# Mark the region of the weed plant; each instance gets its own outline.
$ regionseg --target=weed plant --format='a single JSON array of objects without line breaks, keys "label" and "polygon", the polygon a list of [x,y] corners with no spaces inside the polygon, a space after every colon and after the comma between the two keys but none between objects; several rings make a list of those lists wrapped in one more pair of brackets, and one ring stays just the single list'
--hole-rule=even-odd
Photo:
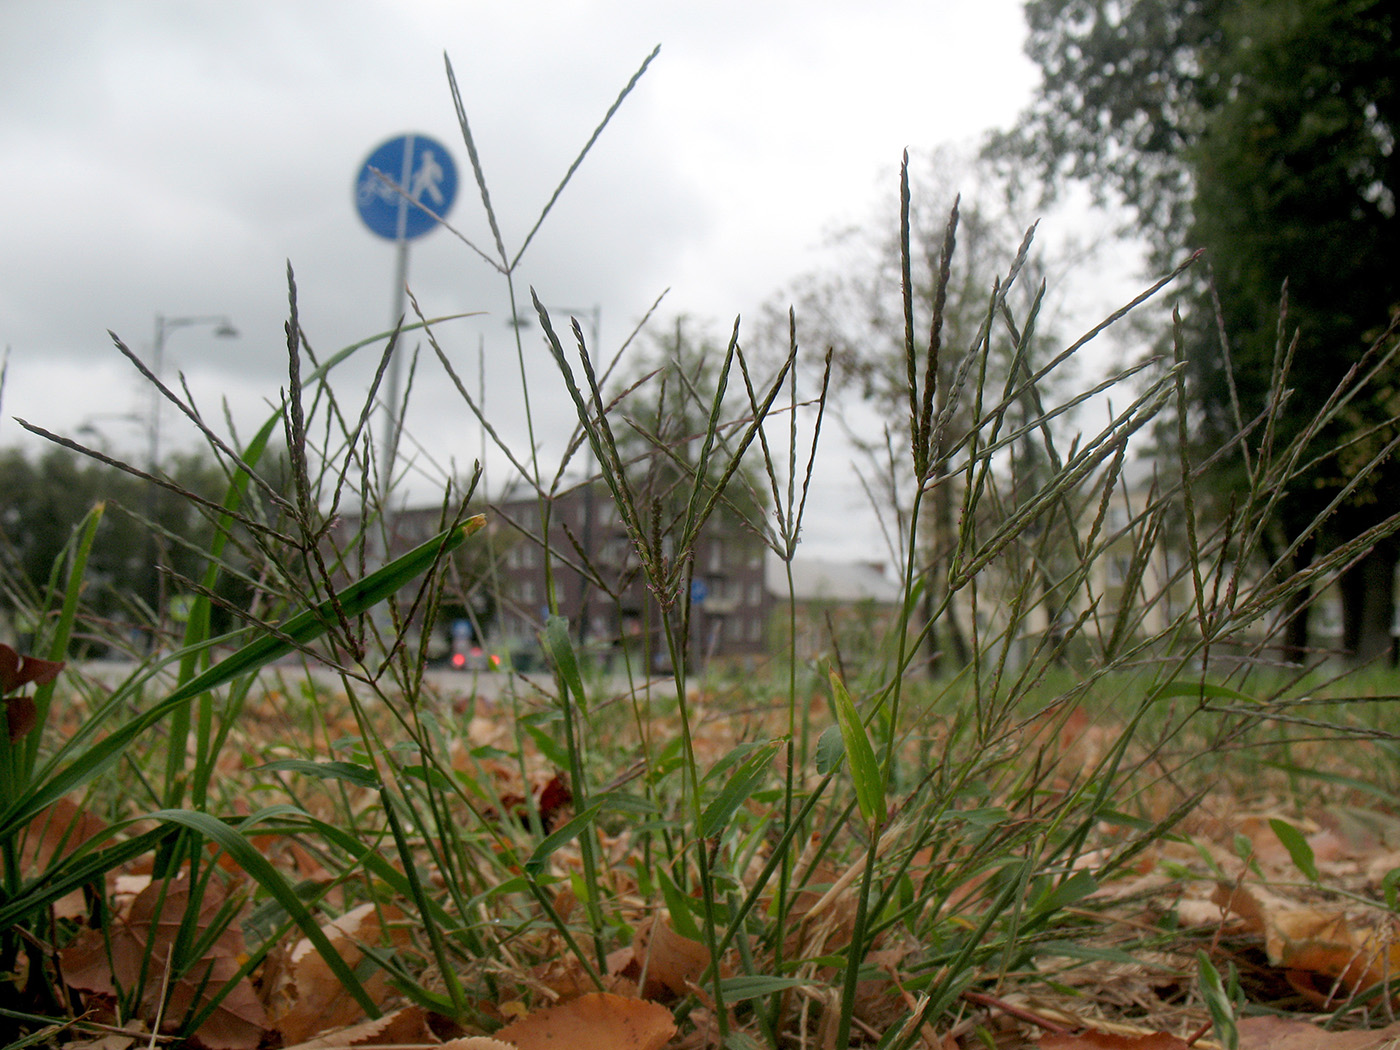
[{"label": "weed plant", "polygon": [[[1393,747],[1392,726],[1319,714],[1312,669],[1280,667],[1270,648],[1282,615],[1300,594],[1312,594],[1393,522],[1331,553],[1304,580],[1260,559],[1260,531],[1275,498],[1312,454],[1307,433],[1285,448],[1270,439],[1288,377],[1281,365],[1272,409],[1216,456],[1247,453],[1249,485],[1228,517],[1200,513],[1203,464],[1191,458],[1181,360],[1155,360],[1058,399],[1050,378],[1086,344],[1182,275],[1190,260],[1070,345],[1042,357],[1038,288],[1024,317],[1012,305],[1032,236],[993,288],[971,346],[944,345],[941,294],[926,313],[911,291],[908,172],[901,182],[908,418],[884,469],[907,482],[900,510],[902,603],[878,646],[819,667],[803,665],[794,644],[732,693],[697,675],[689,619],[694,545],[715,514],[740,515],[787,569],[786,638],[797,637],[793,571],[829,395],[829,365],[810,367],[794,336],[773,373],[760,376],[735,328],[709,386],[683,382],[672,393],[704,426],[677,442],[637,410],[647,384],[614,395],[599,350],[529,299],[579,423],[552,475],[534,434],[525,343],[516,328],[530,450],[511,450],[452,369],[446,318],[415,320],[320,361],[301,327],[289,271],[288,384],[277,414],[246,442],[219,436],[188,402],[117,345],[202,434],[229,478],[223,501],[199,503],[218,527],[203,579],[171,581],[195,599],[178,639],[150,609],[152,648],[137,670],[113,685],[72,666],[33,691],[34,728],[0,737],[0,974],[7,975],[0,1013],[33,1039],[95,1007],[209,1043],[212,1022],[257,979],[263,996],[243,1019],[291,1038],[316,1034],[299,1005],[269,998],[296,938],[305,937],[359,1013],[373,1018],[405,1001],[433,1015],[439,1031],[494,1031],[511,1001],[535,1006],[586,990],[634,989],[665,1000],[697,1041],[736,1047],[871,1043],[902,1050],[1003,989],[1050,980],[1082,959],[1112,954],[1087,935],[1097,890],[1153,848],[1203,796],[1202,756],[1237,756],[1272,732],[1382,738]],[[439,536],[378,566],[369,552],[392,549],[371,423],[380,378],[407,331],[418,331],[538,504],[546,566],[574,563],[606,591],[604,572],[549,542],[551,510],[585,442],[654,600],[671,675],[653,681],[648,660],[623,666],[624,689],[590,671],[553,593],[539,636],[551,678],[543,688],[513,677],[497,704],[468,699],[465,713],[433,690],[421,624],[492,570],[475,555],[474,481],[445,481]],[[144,927],[142,964],[97,986],[72,982],[72,945],[96,936],[109,960],[120,937],[111,878],[140,866],[161,890],[163,923]],[[84,572],[103,507],[78,530],[44,590],[34,653],[61,662],[83,611]],[[559,196],[647,65],[642,64],[516,248],[508,251],[450,64],[447,77],[494,244],[468,249],[499,272],[515,311],[519,263]],[[926,503],[940,489],[960,507],[947,574],[928,603]],[[332,381],[342,360],[381,344],[377,380],[359,409],[347,409]],[[968,625],[968,664],[931,670],[926,638],[951,616]],[[214,637],[208,614],[225,574],[248,584],[236,632]],[[1065,438],[1083,404],[1111,392],[1117,405],[1097,431]],[[291,491],[269,484],[262,466],[275,435],[286,441]],[[322,925],[365,904],[378,919],[347,938]],[[941,244],[940,292],[956,264],[957,209]],[[955,387],[934,398],[941,355],[957,359]],[[230,933],[244,945],[221,970],[216,947]],[[1350,386],[1323,413],[1342,412]]]}]

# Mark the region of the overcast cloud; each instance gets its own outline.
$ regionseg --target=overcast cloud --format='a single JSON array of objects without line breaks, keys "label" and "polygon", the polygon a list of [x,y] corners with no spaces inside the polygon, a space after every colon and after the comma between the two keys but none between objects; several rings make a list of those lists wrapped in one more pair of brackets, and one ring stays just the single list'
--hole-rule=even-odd
[{"label": "overcast cloud", "polygon": [[[600,140],[527,253],[519,277],[551,304],[601,308],[603,349],[617,344],[665,288],[664,317],[687,313],[724,332],[816,262],[826,229],[869,214],[881,196],[896,206],[888,175],[903,149],[974,140],[987,127],[1008,124],[1029,98],[1035,71],[1021,54],[1024,32],[1018,0],[801,0],[433,2],[429,0],[247,0],[234,4],[177,0],[10,0],[0,7],[0,166],[0,342],[11,347],[0,444],[22,441],[12,415],[64,432],[92,422],[113,445],[140,448],[141,425],[118,417],[146,410],[146,395],[105,334],[109,328],[146,356],[156,316],[229,315],[242,338],[219,341],[208,327],[174,330],[167,343],[168,375],[180,368],[212,417],[226,395],[243,427],[285,381],[286,260],[296,270],[304,329],[323,353],[388,327],[394,248],[362,227],[351,202],[354,175],[375,144],[402,131],[426,132],[449,146],[464,181],[450,220],[484,248],[491,242],[447,91],[443,54],[452,58],[508,249],[515,249],[590,131],[655,44],[662,51]],[[523,446],[518,374],[499,276],[441,229],[413,243],[409,283],[429,315],[484,309],[490,315],[443,329],[447,349],[474,383],[478,346],[485,347],[487,409],[509,438]],[[408,426],[439,460],[464,466],[479,453],[479,433],[433,363],[424,367]],[[564,408],[541,351],[530,372],[546,444]],[[859,491],[830,473],[838,504]]]}]

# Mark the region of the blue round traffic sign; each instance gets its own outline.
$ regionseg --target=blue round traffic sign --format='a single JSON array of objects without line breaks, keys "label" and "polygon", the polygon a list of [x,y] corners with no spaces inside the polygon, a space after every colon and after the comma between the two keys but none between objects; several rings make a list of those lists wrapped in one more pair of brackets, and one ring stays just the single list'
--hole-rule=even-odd
[{"label": "blue round traffic sign", "polygon": [[356,204],[360,217],[373,233],[390,240],[414,239],[432,230],[451,207],[457,190],[457,175],[454,162],[444,146],[426,135],[405,134],[384,142],[373,151],[362,166],[356,178]]}]

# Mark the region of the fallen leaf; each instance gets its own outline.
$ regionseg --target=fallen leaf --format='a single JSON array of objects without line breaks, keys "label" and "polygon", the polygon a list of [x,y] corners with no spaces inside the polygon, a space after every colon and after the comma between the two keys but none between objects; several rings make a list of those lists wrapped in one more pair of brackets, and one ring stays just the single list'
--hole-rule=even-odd
[{"label": "fallen leaf", "polygon": [[9,741],[14,744],[33,731],[37,724],[37,707],[33,699],[27,696],[3,697],[5,707]]},{"label": "fallen leaf", "polygon": [[8,645],[0,643],[0,696],[8,696],[23,686],[29,684],[45,685],[53,682],[64,666],[64,662],[44,660],[30,656],[21,655]]},{"label": "fallen leaf", "polygon": [[710,956],[706,947],[699,942],[675,932],[667,920],[652,918],[639,925],[633,944],[633,953],[645,978],[642,988],[642,998],[684,997],[709,964]]},{"label": "fallen leaf", "polygon": [[20,655],[8,645],[0,644],[0,700],[4,703],[9,742],[16,743],[37,727],[37,707],[31,696],[10,695],[26,684],[44,685],[53,681],[65,665],[61,662],[49,661]]},{"label": "fallen leaf", "polygon": [[[532,970],[532,978],[552,993],[557,1003],[600,990],[577,957],[569,953],[540,964]],[[640,993],[635,979],[639,972],[633,962],[634,956],[630,946],[609,954],[607,972],[601,975],[603,990],[629,997],[637,997]],[[523,1009],[520,1017],[529,1012]],[[500,1008],[505,1011],[504,1003]]]},{"label": "fallen leaf", "polygon": [[[20,870],[30,877],[41,876],[56,862],[69,856],[84,843],[107,830],[108,824],[66,798],[61,798],[34,816],[24,830],[21,840]],[[54,903],[54,913],[57,918],[79,919],[87,917],[88,909],[83,890],[78,888]]]},{"label": "fallen leaf", "polygon": [[124,1032],[114,1032],[89,1040],[80,1040],[62,1043],[64,1050],[128,1050],[139,1042],[144,1043],[149,1041],[149,1033],[144,1030],[144,1026],[132,1021]]},{"label": "fallen leaf", "polygon": [[108,829],[108,824],[66,798],[61,799],[42,810],[31,819],[23,834],[21,854],[21,870],[39,875],[55,861],[71,855],[80,845]]},{"label": "fallen leaf", "polygon": [[666,1007],[640,999],[632,999],[608,993],[591,993],[564,1004],[533,1012],[529,1016],[505,1026],[495,1034],[495,1039],[514,1044],[520,1050],[596,1050],[660,1050],[677,1031],[673,1019]]},{"label": "fallen leaf", "polygon": [[[280,983],[270,1002],[271,1022],[288,1044],[302,1042],[319,1033],[353,1024],[364,1019],[364,1011],[347,991],[308,939],[303,938],[292,951]],[[412,935],[400,922],[404,916],[397,908],[367,903],[324,925],[321,930],[353,971],[365,956],[358,944],[380,945],[386,943],[402,947]],[[377,967],[362,983],[367,993],[378,1003],[388,998],[391,987],[388,975]],[[381,923],[381,918],[390,922],[387,931]]]},{"label": "fallen leaf", "polygon": [[432,1044],[436,1042],[421,1006],[407,1006],[374,1020],[365,1021],[355,1025],[321,1033],[316,1037],[283,1050],[333,1050],[337,1048],[364,1048],[410,1044]]},{"label": "fallen leaf", "polygon": [[1375,931],[1356,929],[1342,911],[1291,905],[1256,888],[1218,886],[1213,899],[1246,921],[1249,928],[1263,935],[1266,954],[1271,965],[1283,970],[1291,985],[1321,1008],[1330,1008],[1336,990],[1355,994],[1381,983],[1400,973],[1400,943]]},{"label": "fallen leaf", "polygon": [[1400,1022],[1376,1031],[1327,1031],[1314,1024],[1268,1015],[1241,1018],[1236,1024],[1239,1037],[1239,1050],[1377,1050],[1394,1047],[1400,1039]]},{"label": "fallen leaf", "polygon": [[[115,915],[107,938],[100,930],[86,929],[60,952],[65,981],[71,988],[103,996],[139,992],[139,1018],[153,1025],[159,1017],[162,1031],[176,1031],[189,1015],[233,981],[241,967],[245,947],[241,933],[233,923],[222,930],[201,958],[188,963],[166,986],[165,972],[190,904],[190,889],[187,879],[151,883],[134,898],[127,913]],[[208,1050],[255,1050],[266,1030],[266,1014],[247,977],[239,978],[195,1034]],[[227,897],[218,883],[210,883],[203,891],[196,923],[196,937],[205,932]]]},{"label": "fallen leaf", "polygon": [[1121,1035],[1090,1030],[1081,1034],[1067,1035],[1052,1034],[1042,1037],[1037,1044],[1043,1050],[1189,1050],[1189,1044],[1177,1036],[1161,1032],[1139,1035]]}]

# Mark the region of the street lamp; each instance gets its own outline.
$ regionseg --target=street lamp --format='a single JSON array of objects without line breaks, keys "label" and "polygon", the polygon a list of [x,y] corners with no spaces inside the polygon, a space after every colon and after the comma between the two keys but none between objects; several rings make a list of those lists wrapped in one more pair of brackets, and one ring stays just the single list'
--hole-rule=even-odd
[{"label": "street lamp", "polygon": [[[151,370],[156,379],[161,379],[164,365],[165,345],[168,333],[178,328],[207,325],[213,327],[215,336],[222,338],[236,338],[240,334],[226,315],[190,316],[169,318],[156,313]],[[159,389],[153,385],[151,392],[152,399],[151,414],[148,424],[148,445],[147,468],[153,474],[159,465],[161,411],[164,399]]]},{"label": "street lamp", "polygon": [[[169,333],[177,329],[196,326],[212,326],[215,337],[235,338],[240,334],[226,315],[214,315],[171,317],[156,313],[151,365],[151,371],[157,380],[161,379],[164,364],[165,346]],[[159,569],[164,560],[164,547],[157,521],[160,505],[160,488],[148,482],[147,510],[151,531],[152,552],[149,594],[152,612],[158,622],[153,626],[152,649],[156,646],[156,631],[163,607],[163,577]],[[150,416],[147,422],[147,472],[155,476],[159,470],[161,435],[161,415],[164,397],[157,385],[152,383]]]}]

